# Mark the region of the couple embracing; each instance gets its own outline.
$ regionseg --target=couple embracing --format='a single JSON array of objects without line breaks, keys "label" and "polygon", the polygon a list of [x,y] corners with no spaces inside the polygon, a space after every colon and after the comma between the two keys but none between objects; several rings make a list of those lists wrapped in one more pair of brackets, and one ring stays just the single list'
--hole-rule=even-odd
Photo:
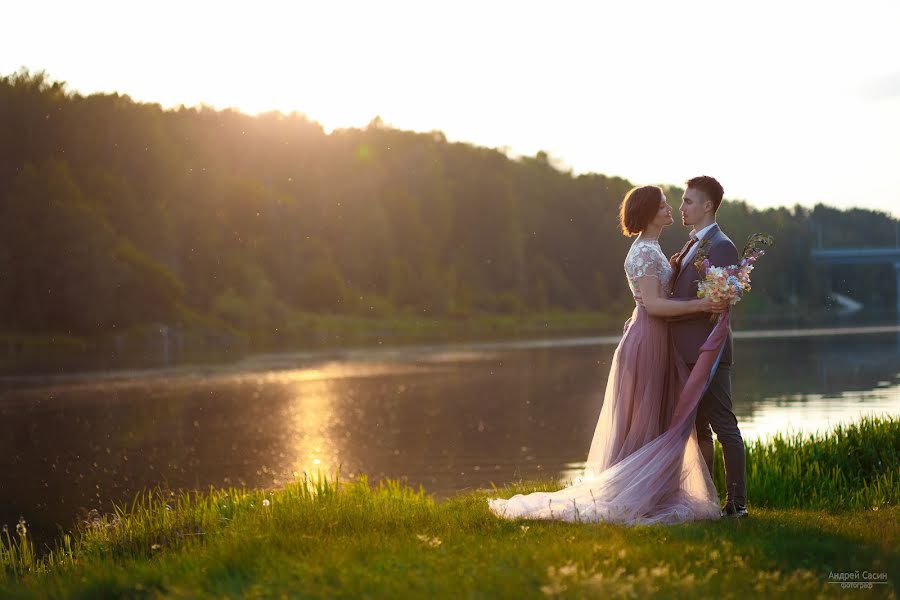
[{"label": "couple embracing", "polygon": [[[688,180],[680,210],[683,225],[692,227],[690,237],[680,252],[667,259],[657,240],[663,229],[673,223],[672,210],[661,187],[647,186],[632,189],[621,204],[620,218],[623,233],[636,237],[623,264],[636,305],[613,356],[602,407],[583,474],[561,490],[489,499],[489,508],[500,517],[636,524],[664,523],[746,516],[744,445],[732,407],[731,390],[732,342],[727,303],[697,297],[699,274],[693,262],[704,256],[713,267],[738,264],[738,250],[716,223],[715,216],[723,197],[723,187],[713,177],[701,176]],[[726,482],[726,503],[721,509],[711,475],[713,466],[713,430],[723,447]]]}]

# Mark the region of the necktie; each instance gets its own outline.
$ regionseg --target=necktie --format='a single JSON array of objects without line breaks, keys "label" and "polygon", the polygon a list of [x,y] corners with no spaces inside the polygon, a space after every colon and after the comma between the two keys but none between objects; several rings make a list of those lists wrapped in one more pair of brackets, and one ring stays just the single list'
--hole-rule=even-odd
[{"label": "necktie", "polygon": [[683,265],[684,258],[689,255],[693,247],[700,239],[692,233],[689,241],[686,248],[679,258],[679,263]]},{"label": "necktie", "polygon": [[681,252],[677,256],[673,270],[672,281],[673,288],[675,281],[680,273],[682,266],[684,257],[689,253],[691,249],[698,240],[698,238],[693,234],[691,234],[690,239],[685,245]]}]

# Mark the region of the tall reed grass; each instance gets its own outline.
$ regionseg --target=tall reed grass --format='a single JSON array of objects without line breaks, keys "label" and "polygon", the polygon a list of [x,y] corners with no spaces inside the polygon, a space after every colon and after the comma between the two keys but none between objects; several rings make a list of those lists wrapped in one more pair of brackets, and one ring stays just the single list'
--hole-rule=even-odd
[{"label": "tall reed grass", "polygon": [[[888,415],[879,417],[872,415],[848,425],[840,425],[825,433],[787,436],[780,435],[748,444],[745,449],[748,502],[756,507],[834,509],[868,508],[889,504],[897,504],[900,499],[900,417]],[[724,497],[725,481],[721,449],[717,440],[714,479],[717,488]]]}]

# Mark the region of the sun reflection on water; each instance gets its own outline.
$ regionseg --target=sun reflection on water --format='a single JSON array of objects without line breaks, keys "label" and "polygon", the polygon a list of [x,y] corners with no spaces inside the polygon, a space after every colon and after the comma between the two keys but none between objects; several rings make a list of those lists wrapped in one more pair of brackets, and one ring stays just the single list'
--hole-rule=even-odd
[{"label": "sun reflection on water", "polygon": [[337,424],[334,406],[338,400],[337,389],[332,379],[322,377],[313,379],[298,378],[297,383],[291,391],[292,398],[285,408],[287,422],[291,424],[284,429],[293,442],[287,445],[293,449],[290,469],[296,473],[306,473],[313,478],[318,469],[328,473],[337,470],[342,452],[342,447],[339,439],[333,435],[333,427]]}]

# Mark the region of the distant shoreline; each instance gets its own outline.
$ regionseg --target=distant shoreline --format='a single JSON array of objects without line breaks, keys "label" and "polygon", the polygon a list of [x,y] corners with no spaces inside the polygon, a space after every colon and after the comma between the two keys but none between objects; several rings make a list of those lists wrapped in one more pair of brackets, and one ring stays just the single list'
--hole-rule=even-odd
[{"label": "distant shoreline", "polygon": [[900,333],[900,324],[896,325],[866,326],[819,328],[783,329],[736,331],[732,334],[735,339],[751,339],[774,338],[802,337],[852,335],[884,333]]},{"label": "distant shoreline", "polygon": [[[249,353],[232,362],[190,362],[169,366],[101,369],[97,370],[74,370],[62,373],[40,373],[17,375],[0,375],[0,383],[56,383],[137,378],[209,375],[232,372],[236,370],[259,371],[296,367],[302,362],[326,360],[403,360],[437,353],[517,350],[616,345],[622,335],[547,337],[519,339],[499,339],[491,341],[474,341],[432,342],[422,341],[387,345],[337,346],[295,351]],[[775,339],[900,333],[900,324],[863,326],[774,329],[735,331],[733,337],[739,340]]]}]

